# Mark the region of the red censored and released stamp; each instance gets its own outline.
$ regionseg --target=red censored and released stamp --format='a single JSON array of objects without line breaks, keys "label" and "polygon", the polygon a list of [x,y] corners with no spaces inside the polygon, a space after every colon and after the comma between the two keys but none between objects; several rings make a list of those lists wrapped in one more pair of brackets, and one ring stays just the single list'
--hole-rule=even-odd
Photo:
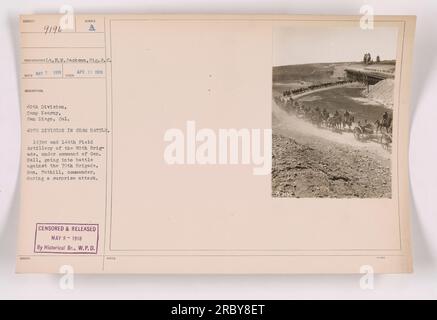
[{"label": "red censored and released stamp", "polygon": [[99,230],[99,224],[84,224],[62,223],[36,223],[34,250],[35,253],[66,254],[98,254]]}]

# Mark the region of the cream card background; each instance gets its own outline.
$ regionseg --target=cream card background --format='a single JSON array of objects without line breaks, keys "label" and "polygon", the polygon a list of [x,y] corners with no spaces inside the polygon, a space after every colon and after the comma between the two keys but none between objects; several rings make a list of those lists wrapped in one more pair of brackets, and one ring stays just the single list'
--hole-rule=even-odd
[{"label": "cream card background", "polygon": [[[358,288],[359,276],[269,276],[259,277],[235,276],[231,277],[199,276],[190,277],[176,276],[165,277],[121,276],[115,277],[77,276],[76,286],[78,290],[67,292],[59,290],[57,276],[47,275],[14,275],[15,257],[16,229],[18,221],[18,196],[16,190],[19,154],[19,130],[18,82],[13,80],[17,76],[18,61],[14,62],[18,53],[18,23],[14,17],[21,13],[46,12],[58,12],[57,6],[29,1],[17,1],[9,4],[3,3],[0,19],[5,27],[0,30],[0,38],[4,40],[4,50],[0,51],[2,70],[0,77],[2,85],[0,140],[3,146],[0,160],[1,164],[0,223],[1,236],[0,247],[0,277],[2,284],[0,297],[17,298],[23,297],[56,298],[130,297],[135,298],[282,298],[429,298],[435,296],[434,283],[435,271],[432,267],[435,263],[435,220],[433,198],[435,188],[434,166],[436,154],[429,141],[431,121],[436,111],[433,107],[434,93],[437,78],[433,68],[436,43],[428,34],[437,27],[434,15],[435,4],[432,0],[416,3],[400,0],[395,2],[366,1],[376,7],[378,14],[418,14],[412,103],[413,115],[411,133],[410,159],[411,181],[413,196],[413,231],[415,259],[415,274],[406,276],[401,275],[377,276],[375,291],[363,291]],[[210,1],[206,4],[196,4],[177,1],[151,1],[146,4],[141,1],[131,1],[127,3],[108,2],[107,12],[127,11],[131,12],[151,10],[157,12],[205,11],[228,12],[247,12],[247,1]],[[335,0],[331,1],[307,0],[305,4],[264,1],[251,3],[251,12],[262,12],[329,13],[356,14],[362,2]],[[90,12],[90,1],[74,1],[69,2],[77,10]],[[29,280],[38,292],[26,290]],[[114,282],[118,283],[117,290],[112,290]],[[99,12],[96,1],[93,12]]]}]

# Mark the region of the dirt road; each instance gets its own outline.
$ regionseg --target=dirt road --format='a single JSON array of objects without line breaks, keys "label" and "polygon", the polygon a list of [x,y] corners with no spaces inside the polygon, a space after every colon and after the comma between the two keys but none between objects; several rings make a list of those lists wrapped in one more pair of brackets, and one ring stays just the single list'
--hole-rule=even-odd
[{"label": "dirt road", "polygon": [[324,129],[320,129],[307,122],[287,113],[273,102],[273,154],[272,177],[272,195],[278,197],[325,197],[348,198],[352,197],[367,198],[391,197],[390,152],[382,148],[380,144],[373,142],[366,143],[355,140],[352,133],[337,133]]}]

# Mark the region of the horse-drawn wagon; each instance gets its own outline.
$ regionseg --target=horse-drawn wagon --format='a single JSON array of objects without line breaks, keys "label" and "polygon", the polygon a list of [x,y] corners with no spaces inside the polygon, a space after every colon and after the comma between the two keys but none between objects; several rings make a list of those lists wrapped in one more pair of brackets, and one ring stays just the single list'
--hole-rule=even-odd
[{"label": "horse-drawn wagon", "polygon": [[336,109],[334,113],[330,113],[324,108],[320,108],[319,106],[313,107],[303,104],[298,100],[294,100],[291,95],[297,92],[291,90],[287,90],[279,97],[277,102],[290,112],[294,113],[296,117],[307,121],[320,128],[325,128],[337,133],[352,132],[356,140],[361,142],[372,141],[381,144],[384,149],[389,149],[392,142],[392,118],[386,111],[378,121],[377,119],[374,123],[367,120],[355,122],[355,115],[347,110],[342,113]]},{"label": "horse-drawn wagon", "polygon": [[358,125],[354,127],[353,132],[355,138],[359,141],[363,141],[374,140],[377,136],[374,132],[374,130],[370,127],[362,126]]},{"label": "horse-drawn wagon", "polygon": [[391,145],[392,141],[392,136],[391,132],[384,132],[381,130],[377,130],[375,131],[372,127],[368,126],[362,126],[358,125],[354,127],[353,132],[355,138],[359,141],[373,141],[381,144],[384,149],[389,149]]}]

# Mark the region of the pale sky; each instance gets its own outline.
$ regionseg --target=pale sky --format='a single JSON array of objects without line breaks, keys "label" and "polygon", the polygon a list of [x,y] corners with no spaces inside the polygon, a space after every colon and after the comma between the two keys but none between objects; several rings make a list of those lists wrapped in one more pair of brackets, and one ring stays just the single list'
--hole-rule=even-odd
[{"label": "pale sky", "polygon": [[390,60],[396,58],[397,37],[397,28],[385,27],[376,28],[372,30],[364,30],[358,27],[330,27],[294,26],[292,27],[279,27],[273,30],[273,62],[274,66],[312,63],[335,62],[361,61],[365,52],[370,52],[374,60],[379,54],[382,60]]}]

